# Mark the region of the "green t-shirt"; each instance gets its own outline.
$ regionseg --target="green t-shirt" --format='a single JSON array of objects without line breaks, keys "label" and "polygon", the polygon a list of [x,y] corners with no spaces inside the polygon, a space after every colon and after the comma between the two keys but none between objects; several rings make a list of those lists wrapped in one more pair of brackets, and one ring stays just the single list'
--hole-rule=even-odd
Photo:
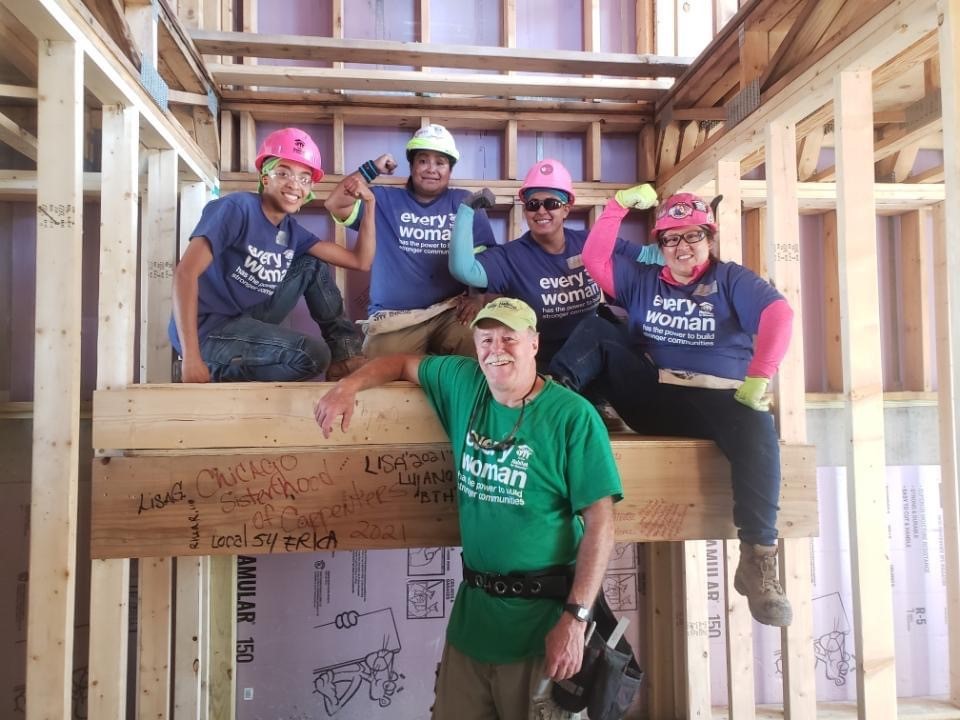
[{"label": "green t-shirt", "polygon": [[[598,414],[584,398],[549,380],[527,405],[511,446],[502,451],[482,450],[469,438],[470,431],[499,442],[510,435],[522,409],[505,407],[494,400],[477,361],[462,356],[423,358],[419,370],[420,383],[451,440],[457,478],[459,519],[465,563],[475,571],[504,573],[534,571],[575,562],[584,526],[578,512],[605,496],[622,500],[622,486],[604,425]],[[544,638],[561,614],[561,601],[493,597],[483,590],[461,583],[447,628],[447,641],[477,662],[509,663],[545,653]],[[474,427],[466,427],[474,415]]]}]

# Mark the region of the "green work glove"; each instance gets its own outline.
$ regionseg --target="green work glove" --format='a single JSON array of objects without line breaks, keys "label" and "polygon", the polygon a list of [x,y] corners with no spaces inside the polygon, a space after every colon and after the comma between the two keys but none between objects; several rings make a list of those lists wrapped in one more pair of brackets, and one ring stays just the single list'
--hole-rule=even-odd
[{"label": "green work glove", "polygon": [[767,378],[759,377],[752,377],[748,376],[744,380],[743,384],[738,388],[734,396],[737,401],[750,408],[762,412],[767,412],[770,408],[770,398],[765,396],[769,381]]},{"label": "green work glove", "polygon": [[658,200],[656,191],[651,185],[646,183],[617,191],[614,197],[623,208],[646,209],[656,206]]}]

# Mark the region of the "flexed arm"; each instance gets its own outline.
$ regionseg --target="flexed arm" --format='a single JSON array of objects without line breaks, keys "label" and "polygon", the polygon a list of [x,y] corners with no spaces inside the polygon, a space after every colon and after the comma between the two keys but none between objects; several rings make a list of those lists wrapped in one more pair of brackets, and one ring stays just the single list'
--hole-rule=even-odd
[{"label": "flexed arm", "polygon": [[350,269],[368,271],[372,265],[376,249],[375,236],[375,196],[368,186],[357,174],[345,178],[341,184],[344,193],[348,194],[359,202],[367,203],[367,209],[359,225],[357,242],[353,251],[331,242],[318,242],[309,249],[309,253],[331,264]]},{"label": "flexed arm", "polygon": [[612,297],[616,297],[612,259],[621,222],[631,208],[642,209],[649,208],[656,204],[656,191],[648,184],[643,184],[616,192],[615,198],[609,201],[601,214],[592,226],[583,250],[582,258],[587,271],[600,286],[603,291]]},{"label": "flexed arm", "polygon": [[[382,155],[375,160],[366,162],[357,170],[345,176],[341,181],[330,193],[324,202],[324,207],[338,223],[349,225],[354,221],[359,210],[361,199],[349,191],[345,184],[351,178],[362,180],[369,182],[379,174],[392,174],[398,165],[391,154],[387,153]],[[371,165],[376,172],[368,170]]]}]

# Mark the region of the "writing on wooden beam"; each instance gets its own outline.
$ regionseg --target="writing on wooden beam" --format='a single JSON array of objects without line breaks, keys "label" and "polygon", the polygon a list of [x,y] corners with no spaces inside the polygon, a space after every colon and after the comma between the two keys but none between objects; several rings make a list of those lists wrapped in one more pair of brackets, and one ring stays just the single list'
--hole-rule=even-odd
[{"label": "writing on wooden beam", "polygon": [[[312,452],[278,452],[100,458],[94,461],[91,556],[97,558],[308,552],[337,549],[373,549],[459,545],[459,537],[455,498],[459,481],[471,491],[502,496],[497,485],[511,480],[469,472],[456,472],[448,444],[328,449]],[[729,466],[711,442],[690,440],[646,439],[612,442],[624,484],[624,500],[616,506],[616,533],[618,541],[679,540],[733,537]],[[813,450],[807,446],[782,447],[783,480],[779,516],[781,534],[786,537],[810,536],[818,532]]]}]

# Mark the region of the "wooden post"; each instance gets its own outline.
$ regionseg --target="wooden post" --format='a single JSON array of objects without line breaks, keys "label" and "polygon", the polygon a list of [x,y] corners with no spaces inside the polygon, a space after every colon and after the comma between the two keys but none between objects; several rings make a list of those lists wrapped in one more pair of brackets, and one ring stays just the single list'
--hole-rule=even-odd
[{"label": "wooden post", "polygon": [[874,199],[870,189],[873,184],[873,117],[872,73],[869,69],[842,71],[835,80],[835,94],[838,183],[837,213],[840,267],[841,337],[844,383],[850,434],[847,465],[848,510],[850,517],[853,599],[855,624],[858,715],[862,720],[897,717],[892,602],[887,525],[882,370],[877,360],[881,352]]},{"label": "wooden post", "polygon": [[74,624],[79,433],[82,248],[83,51],[72,41],[39,39],[38,96],[37,280],[36,289],[33,441],[29,552],[29,583],[26,661],[26,700],[30,718],[71,718]]},{"label": "wooden post", "polygon": [[585,148],[585,180],[594,182],[601,181],[602,177],[602,143],[601,122],[592,122],[587,129]]},{"label": "wooden post", "polygon": [[671,550],[672,542],[649,542],[642,545],[646,555],[646,615],[643,637],[647,638],[647,647],[651,661],[648,667],[648,713],[650,718],[671,718],[675,716],[674,677],[674,658],[678,651],[673,638],[674,623]]},{"label": "wooden post", "polygon": [[[208,687],[202,682],[209,670],[208,630],[209,610],[209,557],[182,557],[176,559],[175,607],[176,611],[173,677],[173,710],[175,719],[205,720],[208,709],[209,697]],[[202,183],[186,183],[181,186],[179,229],[181,257],[185,250],[193,230],[198,222],[207,199],[206,186]]]},{"label": "wooden post", "polygon": [[235,556],[216,556],[210,558],[210,614],[209,618],[210,640],[210,720],[234,720],[236,712],[236,604],[237,564]]},{"label": "wooden post", "polygon": [[932,325],[933,320],[928,291],[931,285],[928,257],[930,212],[924,208],[900,215],[901,259],[898,268],[901,273],[901,297],[908,301],[901,303],[903,390],[927,392],[932,390],[933,359],[931,351]]},{"label": "wooden post", "polygon": [[519,178],[518,171],[518,123],[516,119],[508,119],[505,129],[504,150],[504,169],[506,178],[515,180]]},{"label": "wooden post", "polygon": [[946,281],[938,284],[941,293],[946,293],[945,303],[938,295],[938,374],[941,420],[940,448],[941,452],[941,485],[945,549],[950,667],[950,699],[956,705],[960,705],[960,549],[958,541],[960,530],[957,489],[957,454],[960,435],[957,419],[960,412],[960,362],[960,333],[951,332],[950,322],[955,323],[960,316],[960,296],[956,284],[957,273],[960,269],[960,153],[957,130],[960,119],[960,89],[957,74],[960,64],[957,54],[960,41],[960,0],[941,0],[938,5],[942,20],[939,27],[939,54],[943,123],[945,202],[938,217],[938,247],[942,247],[942,261],[938,261],[938,273]]},{"label": "wooden post", "polygon": [[242,112],[239,114],[240,170],[244,172],[256,172],[254,164],[257,152],[256,135],[256,128],[254,119],[251,112]]},{"label": "wooden post", "polygon": [[[752,621],[746,599],[734,590],[734,577],[739,555],[739,541],[724,541],[721,545],[724,549],[724,562],[723,566],[726,600],[725,604],[727,679],[729,712],[731,720],[751,720],[755,715],[755,693]],[[741,216],[740,165],[739,160],[720,160],[717,165],[715,193],[724,197],[718,208],[719,244],[720,259],[743,264],[743,245]],[[703,681],[709,689],[709,671]]]},{"label": "wooden post", "polygon": [[835,209],[822,214],[823,234],[823,293],[824,335],[823,342],[827,387],[829,392],[843,392],[843,368],[841,344],[839,282],[839,267],[837,225],[837,215]]},{"label": "wooden post", "polygon": [[170,558],[141,558],[138,564],[139,571],[138,602],[138,626],[137,716],[139,720],[166,720],[170,713],[172,614],[172,562]]},{"label": "wooden post", "polygon": [[[777,405],[781,438],[788,442],[806,442],[805,388],[803,355],[802,312],[796,158],[796,127],[790,123],[775,120],[766,126],[766,163],[768,210],[766,221],[767,256],[774,284],[790,304],[794,312],[794,329],[789,349],[779,370],[777,384]],[[810,569],[810,541],[805,539],[780,541],[780,573],[783,586],[793,608],[793,623],[781,632],[784,686],[783,691],[785,711],[789,718],[816,718],[815,681],[814,675],[812,597]]]},{"label": "wooden post", "polygon": [[177,153],[173,150],[159,150],[148,153],[148,183],[141,244],[141,321],[140,344],[140,382],[169,382],[171,378],[171,352],[167,329],[172,309],[172,278],[176,251],[173,245],[177,236]]},{"label": "wooden post", "polygon": [[636,54],[653,54],[657,52],[655,31],[656,21],[654,5],[655,0],[636,0],[635,11]]},{"label": "wooden post", "polygon": [[[117,106],[104,106],[102,125],[102,165],[99,310],[97,364],[97,389],[118,389],[132,383],[134,375],[134,341],[136,318],[136,294],[139,144],[139,113],[136,109]],[[88,717],[109,720],[126,720],[129,617],[129,559],[93,560],[91,568],[90,603]]]},{"label": "wooden post", "polygon": [[706,542],[701,540],[682,542],[682,566],[683,588],[682,600],[685,622],[685,663],[686,687],[685,702],[688,718],[711,718],[710,666],[709,649],[710,644],[706,557]]}]

